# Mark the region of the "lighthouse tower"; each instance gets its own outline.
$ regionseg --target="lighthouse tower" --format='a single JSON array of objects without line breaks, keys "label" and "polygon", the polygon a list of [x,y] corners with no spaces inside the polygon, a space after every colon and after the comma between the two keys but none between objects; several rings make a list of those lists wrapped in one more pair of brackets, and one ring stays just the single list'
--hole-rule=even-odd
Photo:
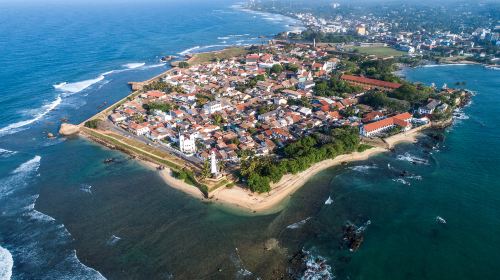
[{"label": "lighthouse tower", "polygon": [[211,173],[214,178],[217,178],[218,174],[217,162],[215,152],[216,151],[212,150],[211,155]]}]

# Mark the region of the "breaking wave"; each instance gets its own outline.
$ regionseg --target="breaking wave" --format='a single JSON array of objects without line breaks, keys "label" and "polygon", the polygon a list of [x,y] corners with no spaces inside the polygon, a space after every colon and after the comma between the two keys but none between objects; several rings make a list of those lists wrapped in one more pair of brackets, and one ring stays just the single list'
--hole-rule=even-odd
[{"label": "breaking wave", "polygon": [[397,159],[401,161],[405,161],[416,164],[422,164],[427,165],[429,164],[428,160],[424,159],[414,156],[407,152],[402,155],[398,155],[397,158]]},{"label": "breaking wave", "polygon": [[88,184],[83,184],[80,186],[80,190],[83,192],[90,194],[92,194],[92,186]]},{"label": "breaking wave", "polygon": [[357,172],[366,173],[368,170],[375,169],[379,168],[375,165],[361,165],[359,166],[354,166],[349,168],[349,169]]},{"label": "breaking wave", "polygon": [[128,63],[123,65],[123,67],[127,68],[128,69],[135,69],[146,65],[146,63],[142,62],[140,63]]},{"label": "breaking wave", "polygon": [[202,51],[207,50],[213,49],[227,47],[231,45],[225,44],[213,44],[215,45],[198,46],[192,47],[178,53],[178,54],[183,56],[195,53],[198,53]]},{"label": "breaking wave", "polygon": [[0,280],[7,280],[11,279],[12,275],[12,270],[14,262],[13,263],[13,258],[10,252],[6,249],[0,246]]},{"label": "breaking wave", "polygon": [[399,183],[410,186],[411,184],[411,183],[401,178],[395,178],[397,179],[392,179],[393,181]]},{"label": "breaking wave", "polygon": [[441,67],[456,66],[466,66],[469,64],[461,63],[456,63],[451,64],[434,64],[424,65],[420,67],[427,68]]},{"label": "breaking wave", "polygon": [[35,110],[39,113],[34,114],[32,119],[17,122],[9,125],[0,129],[0,136],[2,136],[12,134],[20,131],[24,127],[38,121],[61,104],[62,100],[61,96],[58,95],[55,100],[50,103],[44,105],[37,110]]},{"label": "breaking wave", "polygon": [[300,280],[329,280],[335,278],[332,271],[332,267],[326,263],[326,259],[319,255],[314,255],[309,251],[302,250],[305,255],[304,262],[306,268]]},{"label": "breaking wave", "polygon": [[2,157],[4,158],[9,157],[17,153],[16,151],[12,151],[5,149],[0,148],[0,158]]},{"label": "breaking wave", "polygon": [[307,223],[307,221],[311,219],[311,217],[309,217],[305,219],[300,221],[287,226],[286,228],[289,229],[296,229],[300,228]]},{"label": "breaking wave", "polygon": [[108,74],[114,73],[114,71],[110,71],[105,73],[104,73],[93,79],[86,80],[72,83],[63,82],[58,84],[53,85],[53,87],[57,90],[61,91],[68,94],[72,94],[80,92],[88,88],[93,85],[102,81],[105,79],[105,75],[110,75]]},{"label": "breaking wave", "polygon": [[178,53],[179,54],[183,56],[184,56],[191,53],[196,50],[200,49],[202,47],[198,46],[194,46],[196,47],[189,48]]},{"label": "breaking wave", "polygon": [[117,235],[112,235],[108,241],[107,240],[107,245],[111,245],[111,246],[116,244],[117,242],[121,240],[121,237],[115,236]]}]

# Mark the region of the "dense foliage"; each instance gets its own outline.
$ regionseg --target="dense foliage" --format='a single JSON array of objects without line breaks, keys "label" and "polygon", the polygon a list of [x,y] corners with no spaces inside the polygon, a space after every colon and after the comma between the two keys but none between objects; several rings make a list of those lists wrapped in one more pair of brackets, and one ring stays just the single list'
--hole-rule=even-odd
[{"label": "dense foliage", "polygon": [[328,97],[333,96],[338,96],[343,97],[347,93],[352,93],[361,91],[361,87],[351,85],[347,82],[341,80],[337,77],[333,76],[329,80],[325,80],[317,81],[314,87],[314,91],[315,95],[320,96]]},{"label": "dense foliage", "polygon": [[357,127],[342,127],[304,137],[287,145],[279,151],[281,158],[263,157],[250,157],[242,161],[240,172],[241,176],[247,179],[248,186],[251,191],[261,193],[270,191],[270,182],[276,183],[287,173],[295,174],[305,170],[315,163],[328,159],[332,159],[339,155],[352,152],[357,151],[360,144],[360,140]]},{"label": "dense foliage", "polygon": [[84,126],[89,128],[94,129],[98,128],[98,126],[100,122],[100,120],[96,119],[91,119],[93,120],[86,121],[84,124]]},{"label": "dense foliage", "polygon": [[392,82],[401,82],[401,79],[392,73],[396,70],[395,67],[395,60],[387,60],[379,59],[377,60],[369,60],[361,62],[359,65],[358,75],[361,75],[375,79],[387,81]]},{"label": "dense foliage", "polygon": [[410,108],[410,103],[406,101],[388,97],[386,93],[381,91],[373,91],[365,94],[361,99],[361,103],[371,106],[376,109],[387,109],[391,112],[399,112],[408,111]]},{"label": "dense foliage", "polygon": [[145,104],[143,105],[144,109],[149,110],[147,111],[155,110],[159,110],[164,112],[168,112],[172,109],[172,105],[168,103],[156,102],[151,102],[147,104]]},{"label": "dense foliage", "polygon": [[355,35],[343,35],[331,33],[325,33],[312,30],[308,29],[301,33],[296,35],[292,34],[290,35],[290,39],[299,40],[304,40],[311,41],[316,40],[316,42],[333,43],[345,43],[359,41],[363,38]]},{"label": "dense foliage", "polygon": [[429,94],[426,89],[422,87],[418,88],[414,85],[406,83],[400,87],[389,94],[390,97],[398,99],[407,101],[412,105],[418,105],[429,98]]},{"label": "dense foliage", "polygon": [[179,86],[175,86],[169,83],[162,81],[155,81],[151,83],[144,86],[143,89],[144,91],[157,90],[167,93],[173,92],[184,93],[184,90]]},{"label": "dense foliage", "polygon": [[181,68],[187,68],[189,67],[189,63],[185,61],[181,61],[180,63],[179,61],[178,67]]}]

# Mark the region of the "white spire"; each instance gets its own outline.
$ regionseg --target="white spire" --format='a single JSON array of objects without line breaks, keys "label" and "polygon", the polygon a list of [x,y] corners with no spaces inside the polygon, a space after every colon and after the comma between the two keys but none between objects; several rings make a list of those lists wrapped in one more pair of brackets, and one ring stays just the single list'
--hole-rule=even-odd
[{"label": "white spire", "polygon": [[215,175],[214,176],[215,178],[218,174],[217,165],[217,162],[215,152],[216,151],[212,150],[211,157],[211,174]]}]

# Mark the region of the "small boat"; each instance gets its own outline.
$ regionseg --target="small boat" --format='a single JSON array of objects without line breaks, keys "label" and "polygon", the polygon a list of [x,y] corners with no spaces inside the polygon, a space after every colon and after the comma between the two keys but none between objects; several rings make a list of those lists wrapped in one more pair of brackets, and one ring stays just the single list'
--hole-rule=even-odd
[{"label": "small boat", "polygon": [[105,158],[107,159],[103,160],[103,163],[107,164],[115,162],[115,159],[113,158]]},{"label": "small boat", "polygon": [[445,219],[439,216],[437,216],[435,220],[437,221],[435,222],[442,224],[446,224],[447,222]]}]

